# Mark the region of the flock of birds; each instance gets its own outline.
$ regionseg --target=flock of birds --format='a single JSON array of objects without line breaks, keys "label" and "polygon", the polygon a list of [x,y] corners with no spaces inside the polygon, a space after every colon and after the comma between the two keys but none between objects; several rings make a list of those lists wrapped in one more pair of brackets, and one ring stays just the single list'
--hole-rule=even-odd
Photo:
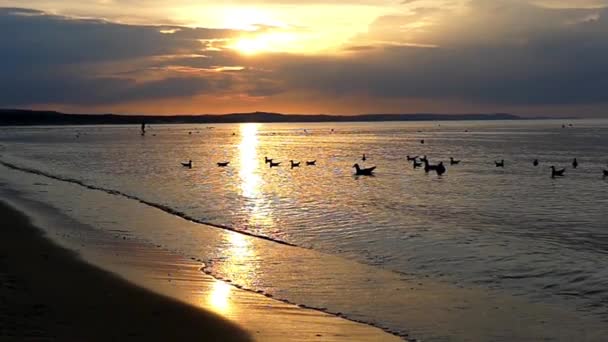
[{"label": "flock of birds", "polygon": [[[406,155],[407,162],[411,162],[414,169],[423,168],[426,173],[433,171],[440,176],[447,172],[447,169],[442,162],[432,165],[426,155],[422,157],[416,156],[412,156]],[[371,176],[376,168],[376,166],[366,168],[362,168],[357,162],[352,166],[355,170],[355,175],[362,176]],[[564,176],[566,168],[558,169],[554,165],[550,166],[552,178],[560,177]],[[282,163],[266,156],[264,159],[265,164],[268,164],[270,168],[279,167]],[[503,159],[499,161],[494,161],[495,167],[500,168],[505,168],[505,161]],[[290,159],[290,169],[300,167],[301,163]],[[450,156],[449,163],[451,166],[461,164],[461,160],[457,160]],[[185,167],[192,168],[193,164],[192,159],[187,162],[181,162],[182,166]],[[231,163],[228,161],[216,163],[218,167],[226,167]],[[305,162],[305,166],[316,166],[316,160],[315,160]],[[575,170],[579,164],[575,157],[572,162],[572,166]],[[538,159],[534,159],[532,164],[536,167],[540,164]],[[608,178],[608,170],[603,170],[603,176]],[[361,158],[362,161],[366,161],[367,157],[364,153]]]}]

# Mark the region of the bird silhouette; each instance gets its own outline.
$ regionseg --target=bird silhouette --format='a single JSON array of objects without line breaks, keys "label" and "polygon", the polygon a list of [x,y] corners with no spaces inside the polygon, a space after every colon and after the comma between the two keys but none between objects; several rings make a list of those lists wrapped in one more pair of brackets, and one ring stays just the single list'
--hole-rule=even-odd
[{"label": "bird silhouette", "polygon": [[266,156],[264,158],[266,164],[270,163],[274,160],[272,159],[271,159]]},{"label": "bird silhouette", "polygon": [[270,163],[269,164],[270,168],[275,167],[276,167],[280,166],[281,162],[273,162],[272,160],[268,162]]},{"label": "bird silhouette", "polygon": [[439,162],[441,163],[437,164],[435,169],[436,173],[440,176],[446,172],[447,170],[445,166],[444,167],[443,162]]},{"label": "bird silhouette", "polygon": [[354,168],[356,169],[356,175],[372,175],[374,170],[376,169],[376,166],[368,168],[360,168],[359,164],[354,164],[353,167]]},{"label": "bird silhouette", "polygon": [[554,166],[550,166],[551,170],[552,170],[551,175],[552,178],[564,176],[565,168],[561,169],[562,170],[557,170]]},{"label": "bird silhouette", "polygon": [[460,163],[462,161],[458,160],[454,160],[454,158],[452,157],[450,157],[450,165],[456,165]]},{"label": "bird silhouette", "polygon": [[534,166],[538,166],[539,164],[539,163],[538,159],[534,159],[533,164]]},{"label": "bird silhouette", "polygon": [[495,165],[496,167],[500,167],[504,168],[505,163],[504,162],[504,158],[503,160],[499,161],[501,162],[495,161]]},{"label": "bird silhouette", "polygon": [[292,169],[296,167],[299,167],[300,166],[300,162],[297,162],[297,163],[292,160],[290,160],[290,164]]},{"label": "bird silhouette", "polygon": [[574,158],[572,163],[572,167],[576,169],[578,166],[579,165],[577,160],[578,159]]},{"label": "bird silhouette", "polygon": [[187,163],[183,162],[181,162],[182,166],[185,167],[192,168],[192,160],[189,160]]},{"label": "bird silhouette", "polygon": [[367,159],[365,154],[363,154],[361,159],[362,161],[366,161],[366,159]]},{"label": "bird silhouette", "polygon": [[306,161],[306,165],[309,166],[315,166],[316,164],[316,160],[312,160],[314,161]]},{"label": "bird silhouette", "polygon": [[429,164],[429,163],[428,159],[425,159],[424,162],[424,171],[427,173],[431,171],[436,171],[437,169],[438,165],[433,165]]},{"label": "bird silhouette", "polygon": [[218,162],[217,165],[219,167],[224,167],[228,166],[230,162],[228,161],[224,162]]},{"label": "bird silhouette", "polygon": [[604,177],[608,177],[608,170],[603,170],[603,175]]}]

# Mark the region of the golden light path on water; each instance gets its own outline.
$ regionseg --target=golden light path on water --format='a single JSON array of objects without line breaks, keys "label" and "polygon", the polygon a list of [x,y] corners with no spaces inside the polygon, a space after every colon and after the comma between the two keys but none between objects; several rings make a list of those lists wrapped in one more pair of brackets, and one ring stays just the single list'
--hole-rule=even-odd
[{"label": "golden light path on water", "polygon": [[[260,211],[260,176],[258,172],[258,130],[259,124],[247,123],[240,126],[241,141],[238,147],[240,167],[239,172],[241,194],[245,199],[245,205],[243,209],[249,212],[249,225],[254,226],[261,223],[268,224],[272,222],[271,218]],[[222,254],[225,259],[220,266],[222,274],[232,274],[232,281],[247,287],[252,287],[255,280],[255,264],[250,262],[256,258],[256,254],[248,239],[239,233],[229,232],[227,236]],[[216,313],[228,316],[232,315],[231,302],[231,285],[218,280],[214,283],[212,291],[207,295],[207,301]]]},{"label": "golden light path on water", "polygon": [[216,280],[213,285],[212,289],[207,298],[207,302],[214,312],[225,316],[229,316],[232,308],[230,299],[232,288],[230,285],[222,281]]},{"label": "golden light path on water", "polygon": [[245,203],[242,210],[250,215],[247,223],[250,229],[255,229],[256,226],[273,227],[273,222],[272,215],[268,212],[262,209],[264,199],[260,195],[261,186],[262,186],[258,167],[262,156],[258,155],[259,140],[257,136],[260,124],[254,123],[240,124],[241,141],[238,147],[240,163],[239,171],[241,194],[244,198]]}]

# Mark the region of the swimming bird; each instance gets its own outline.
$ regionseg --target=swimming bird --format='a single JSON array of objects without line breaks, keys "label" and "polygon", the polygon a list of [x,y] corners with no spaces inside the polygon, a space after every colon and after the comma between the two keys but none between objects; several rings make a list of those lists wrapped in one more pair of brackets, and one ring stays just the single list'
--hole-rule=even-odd
[{"label": "swimming bird", "polygon": [[603,175],[604,177],[608,177],[608,170],[603,170]]},{"label": "swimming bird", "polygon": [[445,166],[444,167],[443,162],[440,162],[436,167],[435,169],[436,173],[440,176],[446,172],[447,170]]},{"label": "swimming bird", "polygon": [[228,166],[230,162],[228,161],[226,162],[218,162],[217,165],[219,167],[224,167]]},{"label": "swimming bird", "polygon": [[419,156],[415,156],[411,157],[408,155],[406,157],[408,161],[415,161],[417,160]]},{"label": "swimming bird", "polygon": [[363,160],[361,161],[366,161],[366,159],[367,159],[365,154],[363,154],[361,159]]},{"label": "swimming bird", "polygon": [[425,142],[425,140],[423,139],[419,141],[421,142],[419,143],[424,144]]},{"label": "swimming bird", "polygon": [[315,166],[316,164],[316,160],[312,160],[314,161],[306,161],[306,165],[309,166]]},{"label": "swimming bird", "polygon": [[414,169],[418,168],[422,166],[422,162],[417,162],[415,159],[413,162],[413,167]]},{"label": "swimming bird", "polygon": [[270,159],[269,164],[270,168],[275,167],[276,167],[280,166],[281,162],[274,162],[271,160]]},{"label": "swimming bird", "polygon": [[495,160],[495,165],[496,167],[500,167],[504,168],[504,160],[503,158],[500,162],[496,161]]},{"label": "swimming bird", "polygon": [[265,161],[265,164],[271,163],[273,160],[274,159],[271,159],[266,156],[264,157]]},{"label": "swimming bird", "polygon": [[576,158],[575,157],[572,163],[573,168],[575,168],[575,170],[578,166],[578,162]]},{"label": "swimming bird", "polygon": [[376,169],[376,166],[368,168],[361,169],[359,165],[360,164],[354,164],[353,167],[354,168],[356,169],[356,175],[372,175],[374,170]]},{"label": "swimming bird", "polygon": [[292,160],[290,160],[290,164],[292,169],[295,167],[299,167],[301,162],[297,162],[297,163]]},{"label": "swimming bird", "polygon": [[429,164],[428,160],[426,158],[424,161],[424,169],[426,173],[430,172],[431,171],[436,171],[438,166],[439,165],[433,165]]},{"label": "swimming bird", "polygon": [[565,168],[560,170],[556,170],[554,166],[551,166],[552,174],[551,172],[551,177],[554,178],[557,176],[564,176]]},{"label": "swimming bird", "polygon": [[450,157],[450,165],[456,165],[460,163],[460,160],[454,160],[454,158],[452,157]]},{"label": "swimming bird", "polygon": [[538,166],[539,164],[539,163],[538,159],[534,159],[533,164],[534,166]]},{"label": "swimming bird", "polygon": [[183,162],[181,162],[182,166],[185,167],[192,168],[192,160],[189,160],[187,163]]}]

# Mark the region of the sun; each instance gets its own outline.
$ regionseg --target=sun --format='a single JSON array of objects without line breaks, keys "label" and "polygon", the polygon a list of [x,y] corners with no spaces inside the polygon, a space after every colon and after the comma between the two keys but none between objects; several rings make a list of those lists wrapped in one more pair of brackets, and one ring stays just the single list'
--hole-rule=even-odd
[{"label": "sun", "polygon": [[229,47],[245,55],[253,55],[268,52],[266,53],[277,52],[284,52],[294,50],[298,38],[296,34],[289,32],[280,31],[276,32],[267,32],[239,38],[234,41]]},{"label": "sun", "polygon": [[243,54],[248,55],[252,55],[260,53],[268,50],[268,47],[265,41],[259,39],[253,38],[239,38],[232,44],[231,48]]}]

